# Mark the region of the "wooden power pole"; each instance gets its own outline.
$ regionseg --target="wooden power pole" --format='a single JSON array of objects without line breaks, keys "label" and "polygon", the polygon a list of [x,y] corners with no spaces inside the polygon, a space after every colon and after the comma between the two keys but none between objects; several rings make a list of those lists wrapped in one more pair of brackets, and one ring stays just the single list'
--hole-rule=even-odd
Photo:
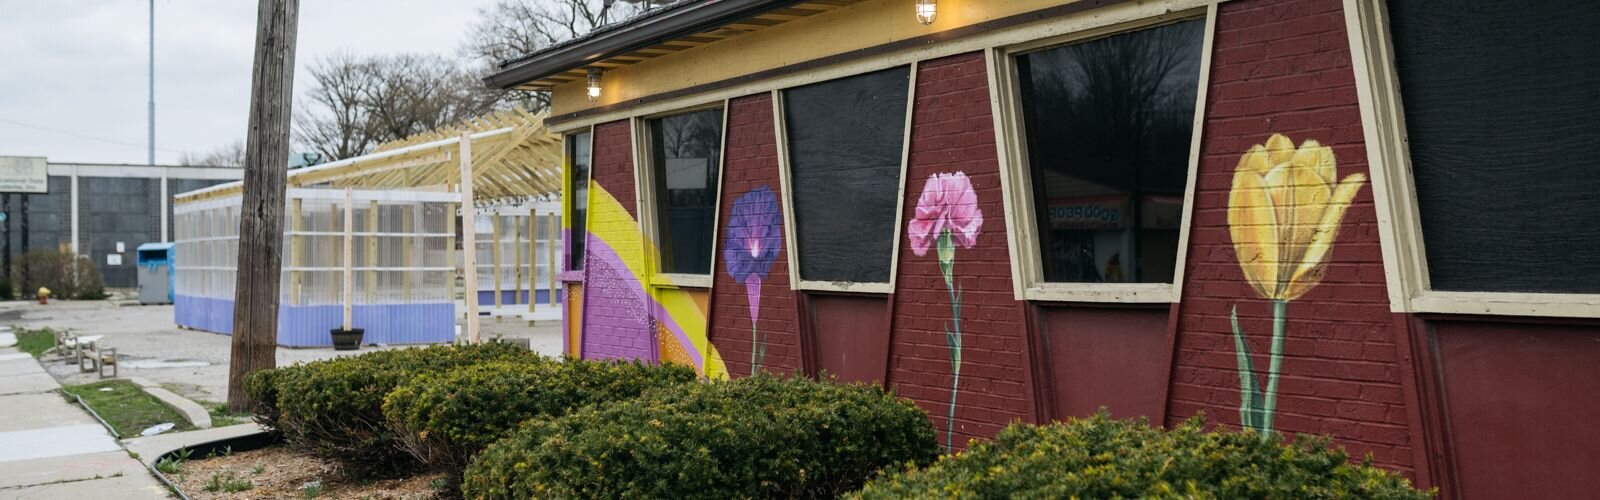
[{"label": "wooden power pole", "polygon": [[243,390],[244,375],[255,371],[275,367],[285,197],[298,10],[298,0],[259,0],[241,211],[232,340],[228,387],[228,407],[234,411],[252,411],[254,404]]}]

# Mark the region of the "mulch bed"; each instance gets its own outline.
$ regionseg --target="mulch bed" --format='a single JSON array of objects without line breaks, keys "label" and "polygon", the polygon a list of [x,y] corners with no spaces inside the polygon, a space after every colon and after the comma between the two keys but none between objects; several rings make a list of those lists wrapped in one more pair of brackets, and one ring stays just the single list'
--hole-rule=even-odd
[{"label": "mulch bed", "polygon": [[[208,458],[194,457],[182,463],[179,474],[168,476],[190,497],[196,499],[266,499],[270,498],[385,499],[429,499],[440,498],[445,475],[436,473],[400,479],[366,482],[349,480],[343,477],[334,463],[314,456],[294,451],[281,445],[257,450],[235,452]],[[215,486],[221,482],[212,478],[232,478],[236,489],[245,482],[249,482],[250,489],[235,492],[205,491],[208,484]],[[320,488],[306,486],[320,482]]]}]

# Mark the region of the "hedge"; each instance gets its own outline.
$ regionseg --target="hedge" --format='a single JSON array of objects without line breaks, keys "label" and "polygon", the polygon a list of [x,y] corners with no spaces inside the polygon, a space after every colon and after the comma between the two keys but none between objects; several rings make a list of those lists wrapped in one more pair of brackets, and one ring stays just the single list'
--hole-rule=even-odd
[{"label": "hedge", "polygon": [[538,354],[508,344],[486,343],[469,346],[437,346],[379,351],[358,356],[313,362],[269,377],[275,379],[277,424],[291,446],[338,461],[349,476],[356,478],[383,478],[414,468],[419,464],[401,449],[385,422],[382,407],[385,396],[398,386],[418,376],[444,371],[455,367],[493,361],[538,360]]},{"label": "hedge", "polygon": [[531,420],[516,432],[485,449],[467,469],[462,490],[467,498],[831,498],[857,488],[882,468],[928,463],[938,455],[939,447],[927,415],[914,404],[870,385],[850,385],[762,375],[738,380],[683,385],[622,402],[584,408],[559,418]]},{"label": "hedge", "polygon": [[272,369],[260,370],[246,374],[243,383],[243,389],[254,403],[254,420],[270,432],[280,432],[277,383],[280,379],[286,376],[291,371],[300,369],[303,365],[293,365]]},{"label": "hedge", "polygon": [[530,418],[559,416],[591,404],[634,398],[648,390],[693,382],[697,374],[691,367],[670,364],[656,365],[633,362],[567,360],[561,361],[542,358],[536,361],[494,362],[462,368],[433,376],[418,377],[388,394],[383,407],[385,417],[405,450],[425,465],[452,473],[457,480],[471,457]]},{"label": "hedge", "polygon": [[978,443],[960,455],[945,458],[922,470],[906,469],[877,478],[851,497],[861,499],[943,498],[956,499],[1045,498],[1314,498],[1425,499],[1431,494],[1413,489],[1404,478],[1365,463],[1352,466],[1343,450],[1330,448],[1326,439],[1301,436],[1289,445],[1241,432],[1205,432],[1201,419],[1192,419],[1170,431],[1153,428],[1138,421],[1112,421],[1103,412],[1093,417],[1041,426],[1014,424],[1003,430],[994,441]]}]

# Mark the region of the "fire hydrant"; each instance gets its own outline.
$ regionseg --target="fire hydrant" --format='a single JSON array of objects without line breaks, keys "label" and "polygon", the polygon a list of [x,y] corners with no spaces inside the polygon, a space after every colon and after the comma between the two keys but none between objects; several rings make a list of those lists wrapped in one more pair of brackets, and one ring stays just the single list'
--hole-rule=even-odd
[{"label": "fire hydrant", "polygon": [[48,304],[48,299],[51,292],[48,288],[44,287],[40,287],[37,292],[37,297],[39,304],[44,305]]}]

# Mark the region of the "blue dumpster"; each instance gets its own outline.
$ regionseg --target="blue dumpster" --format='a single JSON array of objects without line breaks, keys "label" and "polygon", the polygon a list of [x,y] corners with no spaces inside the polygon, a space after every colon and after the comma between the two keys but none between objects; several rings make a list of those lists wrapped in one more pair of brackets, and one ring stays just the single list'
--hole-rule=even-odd
[{"label": "blue dumpster", "polygon": [[139,300],[141,304],[171,304],[174,300],[174,271],[175,243],[146,243],[137,247],[137,259]]}]

